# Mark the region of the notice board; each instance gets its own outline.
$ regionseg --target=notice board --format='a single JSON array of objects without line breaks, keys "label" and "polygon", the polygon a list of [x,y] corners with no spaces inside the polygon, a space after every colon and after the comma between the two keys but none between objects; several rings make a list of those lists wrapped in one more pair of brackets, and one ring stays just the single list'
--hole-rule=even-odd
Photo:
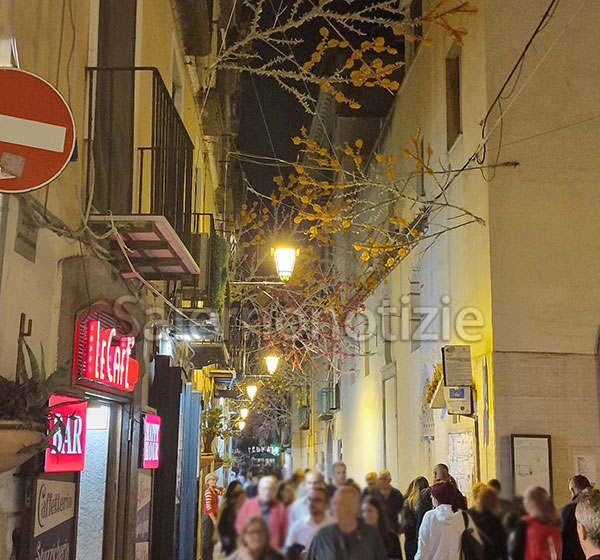
[{"label": "notice board", "polygon": [[512,434],[511,439],[511,449],[514,493],[515,497],[522,497],[526,489],[533,486],[539,486],[552,493],[551,435],[518,435]]}]

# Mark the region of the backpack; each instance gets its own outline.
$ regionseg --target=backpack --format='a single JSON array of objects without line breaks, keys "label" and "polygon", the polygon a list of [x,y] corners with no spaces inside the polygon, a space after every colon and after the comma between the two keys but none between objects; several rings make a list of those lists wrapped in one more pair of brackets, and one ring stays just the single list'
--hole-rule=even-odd
[{"label": "backpack", "polygon": [[473,529],[469,527],[469,520],[467,512],[462,511],[465,528],[461,536],[461,560],[483,560],[484,549],[482,544],[477,540],[473,534]]}]

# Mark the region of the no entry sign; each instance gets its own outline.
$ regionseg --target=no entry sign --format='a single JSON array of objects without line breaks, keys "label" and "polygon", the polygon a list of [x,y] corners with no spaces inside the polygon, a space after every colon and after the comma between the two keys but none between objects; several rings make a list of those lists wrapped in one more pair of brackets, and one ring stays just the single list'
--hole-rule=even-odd
[{"label": "no entry sign", "polygon": [[62,96],[53,86],[40,77],[23,70],[14,68],[0,68],[0,192],[11,193],[27,192],[46,185],[60,174],[70,159],[75,145],[75,128],[71,110]]}]

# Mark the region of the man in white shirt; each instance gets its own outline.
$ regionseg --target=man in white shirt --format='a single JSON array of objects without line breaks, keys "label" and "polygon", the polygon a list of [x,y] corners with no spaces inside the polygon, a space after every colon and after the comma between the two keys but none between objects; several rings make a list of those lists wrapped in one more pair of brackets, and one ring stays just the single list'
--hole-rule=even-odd
[{"label": "man in white shirt", "polygon": [[307,550],[314,535],[319,529],[333,522],[327,513],[329,501],[329,495],[323,486],[315,486],[308,497],[309,511],[308,515],[303,518],[296,520],[290,527],[286,540],[285,546],[286,550],[295,545],[301,545]]},{"label": "man in white shirt", "polygon": [[314,488],[318,486],[322,486],[324,483],[324,477],[318,470],[310,470],[305,477],[305,483],[307,491],[306,495],[296,500],[291,506],[289,511],[288,526],[290,526],[297,521],[302,520],[309,515],[309,499]]}]

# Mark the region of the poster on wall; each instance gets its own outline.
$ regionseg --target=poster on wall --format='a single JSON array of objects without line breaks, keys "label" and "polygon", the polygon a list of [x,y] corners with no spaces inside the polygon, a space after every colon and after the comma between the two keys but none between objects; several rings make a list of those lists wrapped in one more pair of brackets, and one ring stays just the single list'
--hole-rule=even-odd
[{"label": "poster on wall", "polygon": [[75,547],[74,541],[75,531],[77,494],[77,483],[41,477],[35,480],[35,495],[33,513],[33,534],[28,559],[33,560],[48,558],[59,560],[70,560],[74,559]]},{"label": "poster on wall", "polygon": [[552,494],[551,436],[547,435],[513,435],[511,437],[511,449],[514,493],[515,497],[522,497],[526,489],[532,486],[540,486]]},{"label": "poster on wall", "polygon": [[450,473],[455,479],[459,488],[464,495],[468,495],[472,487],[475,463],[474,454],[474,438],[473,431],[469,430],[453,432],[448,433],[448,465]]}]

